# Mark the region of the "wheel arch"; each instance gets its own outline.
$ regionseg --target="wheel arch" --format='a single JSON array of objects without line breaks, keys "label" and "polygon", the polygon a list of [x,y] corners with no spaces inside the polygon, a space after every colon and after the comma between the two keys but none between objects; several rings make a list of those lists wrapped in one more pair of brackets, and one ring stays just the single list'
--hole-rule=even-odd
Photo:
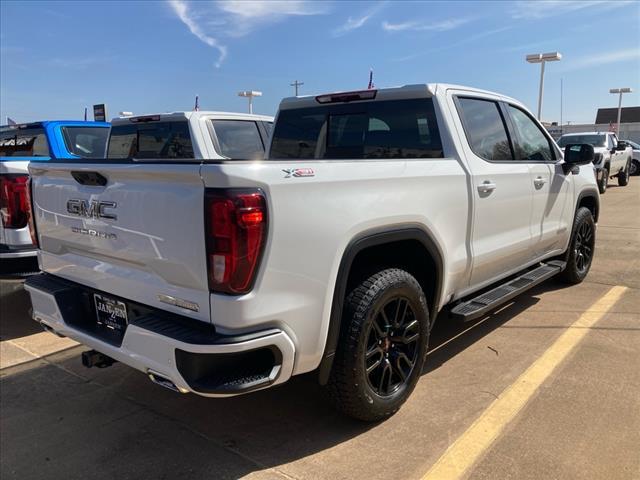
[{"label": "wheel arch", "polygon": [[574,219],[577,212],[580,207],[584,207],[588,208],[591,212],[593,216],[596,223],[598,222],[600,207],[598,190],[595,188],[589,188],[580,192],[577,199],[576,206],[574,212]]},{"label": "wheel arch", "polygon": [[[425,275],[430,279],[430,285],[426,289],[425,294],[428,303],[431,322],[435,321],[442,292],[444,273],[444,257],[441,249],[431,235],[418,225],[408,224],[409,225],[372,229],[359,234],[349,242],[343,253],[336,278],[325,347],[318,371],[319,384],[325,385],[328,381],[339,339],[342,322],[342,315],[344,300],[349,284],[354,282],[358,275],[366,274],[367,269],[358,269],[372,255],[376,255],[383,248],[393,248],[386,263],[383,259],[376,265],[392,267],[399,257],[399,247],[421,248],[425,255],[416,261],[413,273],[425,291]],[[434,271],[415,274],[417,268],[426,264],[431,264]],[[416,253],[420,250],[407,250],[405,254]]]}]

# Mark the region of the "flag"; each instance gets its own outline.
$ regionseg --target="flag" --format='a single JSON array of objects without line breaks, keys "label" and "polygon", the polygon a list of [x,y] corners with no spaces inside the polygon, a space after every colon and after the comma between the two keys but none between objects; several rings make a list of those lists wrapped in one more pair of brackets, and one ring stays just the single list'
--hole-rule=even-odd
[{"label": "flag", "polygon": [[7,124],[8,125],[17,125],[17,121],[16,123],[14,120],[7,116],[6,118]]},{"label": "flag", "polygon": [[199,105],[199,98],[196,94],[195,101],[194,111],[198,111],[200,110]]},{"label": "flag", "polygon": [[372,89],[374,88],[373,77],[373,71],[374,70],[370,69],[369,81],[367,89]]}]

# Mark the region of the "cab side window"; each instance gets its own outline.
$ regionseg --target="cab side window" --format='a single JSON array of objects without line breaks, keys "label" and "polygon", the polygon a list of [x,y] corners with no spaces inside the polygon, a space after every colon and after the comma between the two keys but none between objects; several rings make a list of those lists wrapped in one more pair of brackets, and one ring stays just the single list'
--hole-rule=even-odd
[{"label": "cab side window", "polygon": [[237,160],[255,160],[264,158],[264,146],[256,123],[252,121],[236,120],[212,120],[212,124],[214,128],[219,145],[219,153],[227,158]]},{"label": "cab side window", "polygon": [[518,135],[518,140],[515,146],[516,158],[520,160],[541,161],[554,161],[556,158],[552,147],[548,138],[530,116],[522,110],[509,104],[508,111]]},{"label": "cab side window", "polygon": [[506,160],[513,160],[514,158],[504,121],[498,105],[495,101],[474,98],[458,97],[457,102],[460,115],[463,121],[464,128],[469,145],[475,154],[487,160],[495,161]]}]

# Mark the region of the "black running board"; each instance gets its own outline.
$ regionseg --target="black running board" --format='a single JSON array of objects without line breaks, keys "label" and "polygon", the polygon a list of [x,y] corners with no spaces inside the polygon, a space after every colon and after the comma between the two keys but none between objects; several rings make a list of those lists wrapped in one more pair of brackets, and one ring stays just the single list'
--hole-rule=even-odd
[{"label": "black running board", "polygon": [[467,301],[462,302],[453,307],[450,313],[452,317],[458,320],[467,321],[475,320],[527,290],[563,271],[566,266],[566,262],[554,260],[543,264],[495,288]]}]

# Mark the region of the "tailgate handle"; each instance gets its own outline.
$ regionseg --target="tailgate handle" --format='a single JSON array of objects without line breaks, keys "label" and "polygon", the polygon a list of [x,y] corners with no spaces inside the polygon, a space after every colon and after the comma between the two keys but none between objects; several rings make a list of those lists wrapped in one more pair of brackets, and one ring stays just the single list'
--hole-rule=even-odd
[{"label": "tailgate handle", "polygon": [[107,183],[107,178],[97,172],[89,171],[72,171],[71,174],[75,180],[79,183],[83,185],[92,186],[105,186]]}]

